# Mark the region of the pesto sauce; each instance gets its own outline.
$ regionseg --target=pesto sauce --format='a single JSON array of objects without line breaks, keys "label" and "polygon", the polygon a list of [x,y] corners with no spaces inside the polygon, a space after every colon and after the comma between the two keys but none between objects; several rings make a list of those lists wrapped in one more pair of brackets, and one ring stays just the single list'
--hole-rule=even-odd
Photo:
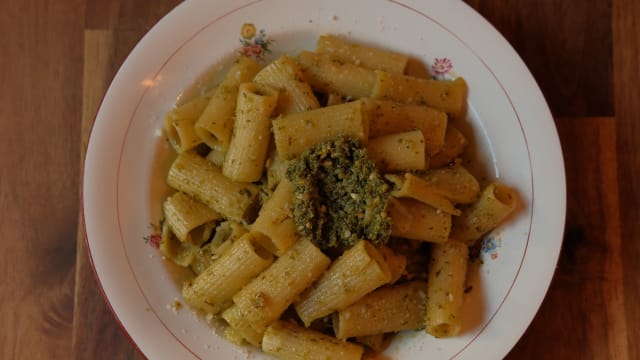
[{"label": "pesto sauce", "polygon": [[386,211],[390,190],[388,185],[377,171],[374,164],[368,157],[365,150],[359,142],[347,137],[341,136],[332,140],[321,143],[307,150],[297,159],[292,161],[287,168],[287,178],[294,184],[293,202],[293,214],[297,229],[301,236],[307,238],[323,250],[332,249],[345,250],[356,244],[359,240],[364,239],[377,246],[385,244],[389,238],[391,230],[391,220]]}]

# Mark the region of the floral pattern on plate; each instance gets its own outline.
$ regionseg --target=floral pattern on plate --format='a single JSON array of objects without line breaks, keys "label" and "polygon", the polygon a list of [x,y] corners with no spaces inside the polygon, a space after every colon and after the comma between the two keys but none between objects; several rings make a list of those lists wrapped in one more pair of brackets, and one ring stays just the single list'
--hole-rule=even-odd
[{"label": "floral pattern on plate", "polygon": [[151,223],[149,225],[150,234],[145,236],[143,238],[146,244],[150,245],[152,247],[157,249],[160,247],[161,237],[161,224],[157,224]]},{"label": "floral pattern on plate", "polygon": [[267,53],[271,53],[270,46],[275,40],[269,39],[264,29],[257,30],[256,26],[252,23],[244,23],[241,28],[240,35],[241,36],[239,40],[243,47],[238,51],[240,55],[251,57],[259,61],[264,61],[264,55]]},{"label": "floral pattern on plate", "polygon": [[448,58],[444,57],[442,58],[435,58],[431,66],[431,70],[433,78],[439,80],[453,80],[457,77],[453,69],[453,62]]},{"label": "floral pattern on plate", "polygon": [[500,240],[495,238],[495,237],[490,235],[484,239],[483,239],[481,251],[484,254],[489,256],[492,260],[496,260],[498,258],[499,252],[498,254],[498,249],[500,246]]}]

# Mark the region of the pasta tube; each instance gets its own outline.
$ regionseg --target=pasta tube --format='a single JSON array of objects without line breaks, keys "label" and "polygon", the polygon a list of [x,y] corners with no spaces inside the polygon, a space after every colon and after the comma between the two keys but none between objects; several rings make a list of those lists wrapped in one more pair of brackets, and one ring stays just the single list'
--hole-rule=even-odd
[{"label": "pasta tube", "polygon": [[330,34],[320,35],[317,41],[316,52],[329,55],[333,59],[343,62],[350,63],[370,69],[377,69],[396,74],[403,74],[408,62],[408,56],[379,48],[349,42],[339,37]]},{"label": "pasta tube", "polygon": [[277,321],[267,328],[262,341],[262,349],[265,353],[273,355],[283,360],[324,360],[329,359],[352,360],[358,360],[362,358],[364,350],[361,346],[343,341],[321,333],[314,330],[304,328],[289,322]]},{"label": "pasta tube", "polygon": [[468,143],[468,141],[462,132],[450,124],[447,127],[444,139],[444,143],[441,149],[431,156],[429,164],[430,168],[438,168],[449,164],[462,154]]},{"label": "pasta tube", "polygon": [[[228,220],[220,223],[216,229],[214,236],[211,242],[214,248],[214,253],[219,256],[224,251],[223,247],[228,243],[232,243],[241,237],[249,231],[241,224],[235,221]],[[257,237],[257,240],[261,240],[262,237]]]},{"label": "pasta tube", "polygon": [[162,225],[161,234],[161,238],[159,246],[159,249],[162,255],[176,264],[183,267],[187,267],[194,261],[198,248],[195,246],[187,242],[182,242],[174,235],[169,226],[166,222]]},{"label": "pasta tube", "polygon": [[255,330],[243,315],[241,310],[237,305],[233,305],[223,312],[221,316],[229,325],[237,335],[241,336],[244,340],[253,345],[259,347],[262,341],[263,333]]},{"label": "pasta tube", "polygon": [[195,252],[195,256],[193,260],[189,266],[192,271],[193,271],[195,275],[199,275],[210,266],[213,261],[214,254],[213,251],[212,243],[208,243],[201,247]]},{"label": "pasta tube", "polygon": [[449,199],[442,195],[425,180],[417,176],[410,173],[406,173],[403,175],[386,175],[385,178],[395,184],[394,190],[391,192],[392,196],[399,197],[406,197],[415,199],[431,206],[439,210],[456,216],[460,215],[460,210],[456,209]]},{"label": "pasta tube", "polygon": [[204,204],[181,192],[176,192],[165,200],[163,206],[163,210],[165,221],[170,225],[171,229],[178,239],[183,242],[190,242],[195,245],[199,246],[207,240],[209,236],[203,236],[203,231],[207,228],[207,224],[213,221],[220,220],[221,216],[216,212]]},{"label": "pasta tube", "polygon": [[342,63],[333,59],[325,54],[320,54],[307,51],[302,51],[297,58],[305,78],[313,89],[326,94],[332,93],[340,95],[348,98],[357,99],[370,96],[376,78],[373,71],[350,63]]},{"label": "pasta tube", "polygon": [[464,294],[464,287],[468,261],[468,248],[464,243],[453,239],[441,244],[435,245],[432,250],[429,267],[426,314],[426,331],[436,337],[447,337],[459,334],[462,321],[461,312]]},{"label": "pasta tube", "polygon": [[396,198],[390,197],[387,209],[392,220],[392,225],[391,236],[423,241],[438,243],[444,242],[448,240],[451,229],[451,215],[440,211],[431,206],[409,198]]},{"label": "pasta tube", "polygon": [[467,86],[465,80],[460,77],[453,81],[446,81],[429,79],[425,79],[402,75],[392,74],[383,71],[377,70],[375,72],[376,79],[371,94],[372,98],[389,100],[411,104],[425,105],[445,112],[453,118],[463,118],[466,114]]},{"label": "pasta tube", "polygon": [[164,117],[165,129],[169,142],[177,153],[192,149],[202,142],[201,138],[197,134],[194,127],[195,123],[202,113],[210,100],[212,93],[207,93],[191,100],[167,112]]},{"label": "pasta tube", "polygon": [[251,229],[267,235],[268,241],[264,246],[276,255],[281,256],[297,241],[299,237],[293,217],[292,206],[292,198],[293,186],[290,181],[285,178],[280,182],[271,196],[265,203],[261,209],[255,222],[251,225]]},{"label": "pasta tube", "polygon": [[170,186],[197,199],[210,207],[226,218],[240,222],[249,222],[255,219],[257,198],[259,191],[257,186],[249,183],[235,182],[224,176],[218,167],[205,159],[192,152],[185,152],[178,155],[170,168],[167,181]]},{"label": "pasta tube", "polygon": [[262,69],[254,78],[254,82],[271,86],[282,91],[278,98],[277,113],[284,114],[307,111],[321,107],[309,84],[303,79],[303,75],[297,64],[288,55],[284,55],[279,58]]},{"label": "pasta tube", "polygon": [[356,302],[366,294],[382,285],[389,283],[391,279],[391,274],[388,266],[384,258],[376,248],[367,241],[362,240],[351,248],[345,251],[310,289],[301,295],[300,300],[295,303],[295,309],[300,318],[307,327],[312,321],[330,314],[334,311],[342,309]]},{"label": "pasta tube", "polygon": [[426,164],[425,143],[423,134],[420,129],[411,131],[380,136],[369,140],[366,148],[369,156],[379,170],[387,172],[418,170],[425,170]]},{"label": "pasta tube", "polygon": [[339,339],[346,339],[351,337],[409,330],[423,329],[425,325],[425,313],[427,297],[427,284],[422,281],[413,281],[398,285],[382,287],[370,293],[355,303],[337,312],[332,315],[334,332]]},{"label": "pasta tube", "polygon": [[242,83],[239,88],[233,132],[228,149],[225,156],[222,173],[233,181],[253,182],[259,180],[262,175],[267,154],[270,138],[271,115],[277,103],[278,93],[276,89],[263,85],[259,86],[253,83]]},{"label": "pasta tube", "polygon": [[364,109],[366,115],[369,120],[369,136],[373,137],[412,130],[418,129],[422,131],[424,139],[425,151],[430,156],[439,151],[443,147],[448,122],[446,113],[423,105],[405,104],[393,101],[374,99],[364,99]]},{"label": "pasta tube", "polygon": [[274,263],[233,297],[234,302],[245,319],[257,332],[262,334],[270,323],[276,320],[289,307],[296,297],[314,282],[323,273],[330,263],[330,259],[308,240],[300,240],[283,255],[277,259]]},{"label": "pasta tube", "polygon": [[287,115],[273,121],[273,129],[275,144],[280,158],[287,160],[293,159],[307,149],[324,141],[330,140],[340,135],[344,135],[366,143],[368,136],[368,124],[363,114],[363,104],[360,100],[348,103],[326,107],[306,112]]},{"label": "pasta tube", "polygon": [[470,246],[485,234],[493,229],[515,210],[518,202],[518,198],[516,192],[512,189],[498,182],[494,182],[487,186],[480,195],[479,199],[468,208],[463,210],[462,215],[455,220],[452,230],[452,237],[462,241]]},{"label": "pasta tube", "polygon": [[237,222],[231,221],[223,221],[215,228],[213,238],[196,252],[195,258],[190,267],[194,272],[197,275],[203,272],[210,266],[213,261],[219,257],[229,248],[230,248],[234,241],[238,239],[243,235],[248,232],[247,229]]},{"label": "pasta tube", "polygon": [[185,283],[182,293],[186,301],[193,306],[211,314],[215,314],[232,304],[230,299],[244,286],[273,262],[273,255],[261,247],[258,239],[262,234],[249,232],[233,243],[230,248],[226,251],[203,272],[192,281]]},{"label": "pasta tube", "polygon": [[451,166],[427,171],[421,176],[426,182],[434,191],[456,203],[468,204],[477,200],[480,192],[480,186],[478,181],[468,170],[458,163],[456,163]]},{"label": "pasta tube", "polygon": [[209,147],[227,151],[232,133],[233,123],[233,117],[235,110],[239,84],[251,81],[260,69],[260,65],[253,60],[247,57],[240,57],[237,61],[231,68],[211,98],[207,106],[202,113],[195,124],[195,130],[197,134]]}]

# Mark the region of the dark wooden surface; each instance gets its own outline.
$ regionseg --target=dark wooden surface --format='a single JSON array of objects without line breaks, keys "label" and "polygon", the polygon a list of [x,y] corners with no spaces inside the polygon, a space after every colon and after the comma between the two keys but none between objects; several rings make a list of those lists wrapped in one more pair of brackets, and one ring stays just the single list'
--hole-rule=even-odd
[{"label": "dark wooden surface", "polygon": [[[0,359],[137,359],[142,357],[119,328],[98,290],[86,253],[79,213],[81,162],[94,113],[116,70],[141,36],[180,1],[174,0],[22,0],[0,0],[3,10],[0,14],[0,245],[2,279],[0,283]],[[466,1],[488,19],[517,50],[538,81],[554,114],[566,163],[568,203],[565,239],[557,271],[540,311],[508,357],[513,359],[640,359],[640,210],[640,182],[634,177],[640,174],[640,36],[640,2],[633,0],[470,0]]]}]

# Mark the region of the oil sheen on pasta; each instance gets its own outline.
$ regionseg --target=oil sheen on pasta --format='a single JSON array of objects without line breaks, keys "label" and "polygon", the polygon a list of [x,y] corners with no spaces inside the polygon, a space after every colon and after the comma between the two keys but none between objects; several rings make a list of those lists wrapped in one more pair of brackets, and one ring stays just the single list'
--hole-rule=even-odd
[{"label": "oil sheen on pasta", "polygon": [[358,240],[365,239],[376,245],[385,244],[389,238],[391,230],[391,220],[386,211],[390,191],[389,187],[377,170],[359,142],[347,137],[341,136],[334,139],[317,145],[307,150],[297,159],[290,164],[287,170],[287,177],[294,185],[293,208],[294,219],[298,230],[301,235],[308,238],[323,250],[332,249],[344,250],[354,245]]}]

